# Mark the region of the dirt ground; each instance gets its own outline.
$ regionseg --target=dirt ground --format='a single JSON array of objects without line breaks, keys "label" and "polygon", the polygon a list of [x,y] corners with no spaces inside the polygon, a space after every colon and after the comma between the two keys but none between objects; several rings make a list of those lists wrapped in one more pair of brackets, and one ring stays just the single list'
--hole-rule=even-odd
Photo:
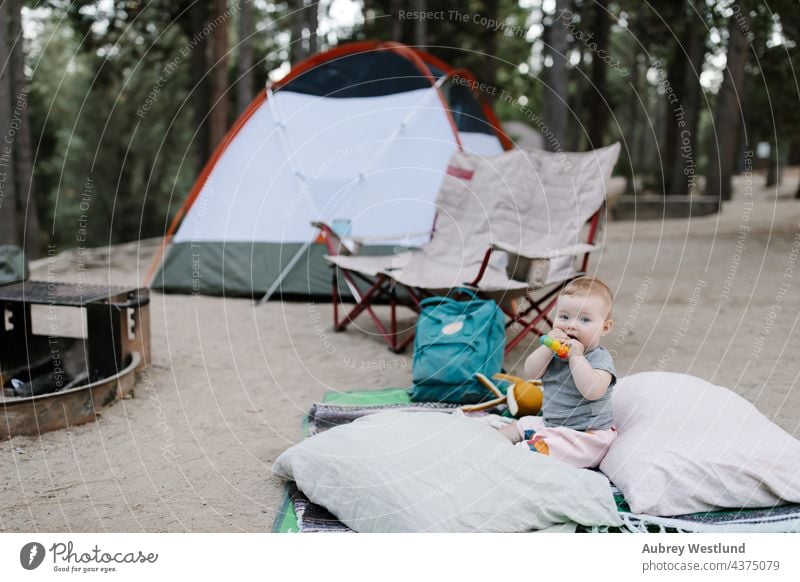
[{"label": "dirt ground", "polygon": [[[0,530],[8,532],[269,532],[281,499],[282,483],[270,476],[273,459],[299,438],[302,415],[328,390],[408,386],[411,377],[410,358],[389,353],[365,319],[358,328],[339,335],[330,332],[330,304],[272,302],[258,308],[249,300],[153,294],[151,306],[153,359],[149,371],[140,378],[134,399],[121,401],[104,410],[97,422],[40,436],[0,441]],[[781,190],[764,189],[762,176],[736,179],[736,194],[719,215],[687,220],[617,222],[607,225],[604,250],[590,264],[615,292],[615,328],[604,344],[613,351],[619,375],[655,369],[690,373],[735,390],[795,437],[800,437],[800,391],[798,385],[800,294],[800,200],[792,199],[800,175],[788,170]],[[93,282],[141,284],[159,243],[145,241],[88,252],[86,279]],[[75,281],[78,257],[69,252],[33,264],[33,278],[46,278],[49,272],[62,281]],[[506,361],[506,367],[517,373],[530,344],[517,348]]]}]

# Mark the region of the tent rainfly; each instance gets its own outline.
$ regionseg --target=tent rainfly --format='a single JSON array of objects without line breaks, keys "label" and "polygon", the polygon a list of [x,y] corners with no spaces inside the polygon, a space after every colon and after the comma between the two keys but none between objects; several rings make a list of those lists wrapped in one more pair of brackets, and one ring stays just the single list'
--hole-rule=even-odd
[{"label": "tent rainfly", "polygon": [[427,240],[435,218],[434,200],[451,154],[459,149],[492,156],[512,147],[488,104],[473,92],[477,85],[469,72],[451,67],[432,55],[397,43],[361,42],[348,44],[317,55],[295,66],[286,77],[260,93],[229,131],[198,178],[165,236],[165,253],[155,260],[152,288],[167,292],[256,297],[272,295],[330,296],[330,269],[324,260],[325,248],[310,222],[320,220],[347,226],[351,234],[373,242],[362,247],[362,252],[383,254],[399,246],[417,245]]}]

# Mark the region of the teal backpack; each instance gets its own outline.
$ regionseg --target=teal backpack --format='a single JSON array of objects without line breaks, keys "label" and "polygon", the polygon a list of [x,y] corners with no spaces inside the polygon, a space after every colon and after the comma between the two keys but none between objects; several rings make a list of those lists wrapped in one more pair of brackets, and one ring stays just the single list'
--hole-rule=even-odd
[{"label": "teal backpack", "polygon": [[412,401],[422,401],[467,404],[477,403],[495,396],[475,380],[475,373],[479,372],[489,377],[501,371],[504,354],[505,332],[504,315],[495,301],[479,299],[470,289],[458,288],[456,292],[470,297],[468,301],[458,301],[450,297],[430,297],[420,303],[421,310],[416,328],[413,359],[413,385],[410,391]]}]

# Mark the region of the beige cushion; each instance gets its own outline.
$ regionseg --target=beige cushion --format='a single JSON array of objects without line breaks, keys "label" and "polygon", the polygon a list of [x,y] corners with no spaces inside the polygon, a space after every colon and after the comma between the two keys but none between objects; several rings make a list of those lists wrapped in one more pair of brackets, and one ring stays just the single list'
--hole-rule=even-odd
[{"label": "beige cushion", "polygon": [[632,510],[637,513],[668,516],[721,509],[767,507],[790,502],[800,504],[800,442],[773,423],[747,401],[730,390],[689,375],[665,372],[646,372],[622,378],[617,383],[612,401],[614,418],[619,435],[599,467],[623,493]]},{"label": "beige cushion", "polygon": [[473,419],[439,412],[385,411],[311,437],[283,453],[272,466],[275,475],[296,481],[298,488],[315,503],[324,506],[352,529],[362,532],[517,532],[543,529],[561,523],[575,522],[587,525],[619,525],[620,521],[607,479],[599,473],[574,468],[544,456],[515,447],[494,429]]}]

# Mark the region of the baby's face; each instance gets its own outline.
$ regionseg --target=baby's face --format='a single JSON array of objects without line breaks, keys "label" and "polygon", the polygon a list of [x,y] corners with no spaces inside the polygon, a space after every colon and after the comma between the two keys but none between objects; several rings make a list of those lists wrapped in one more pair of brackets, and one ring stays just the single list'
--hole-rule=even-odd
[{"label": "baby's face", "polygon": [[582,343],[587,351],[599,345],[600,339],[609,332],[612,326],[611,320],[607,318],[609,307],[603,298],[595,295],[571,295],[558,298],[554,322],[554,328],[560,329],[572,338]]}]

